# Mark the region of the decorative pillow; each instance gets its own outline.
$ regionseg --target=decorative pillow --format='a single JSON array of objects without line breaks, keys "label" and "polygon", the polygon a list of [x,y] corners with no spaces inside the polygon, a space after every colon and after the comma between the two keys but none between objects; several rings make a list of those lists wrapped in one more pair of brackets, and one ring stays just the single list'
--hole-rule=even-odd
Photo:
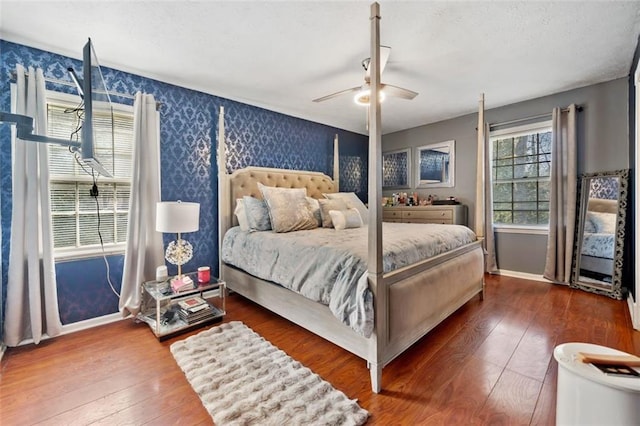
[{"label": "decorative pillow", "polygon": [[329,212],[332,210],[344,210],[348,209],[346,203],[340,199],[320,199],[318,200],[320,208],[322,221],[322,227],[331,228],[334,226]]},{"label": "decorative pillow", "polygon": [[592,221],[597,233],[611,234],[615,234],[616,230],[617,215],[614,213],[606,213],[587,211],[587,219]]},{"label": "decorative pillow", "polygon": [[360,228],[363,224],[360,214],[356,208],[350,208],[346,210],[330,210],[329,213],[331,217],[335,229],[340,230],[351,228]]},{"label": "decorative pillow", "polygon": [[596,227],[591,217],[591,212],[587,212],[586,217],[585,215],[584,232],[587,233],[596,233],[597,231]]},{"label": "decorative pillow", "polygon": [[314,198],[310,197],[306,197],[307,200],[310,206],[310,208],[317,222],[317,227],[322,227],[322,219],[320,207],[318,200]]},{"label": "decorative pillow", "polygon": [[368,223],[368,209],[364,204],[357,196],[354,192],[341,192],[339,193],[327,193],[323,194],[326,198],[331,199],[340,199],[345,202],[348,208],[356,208],[360,214],[364,225]]},{"label": "decorative pillow", "polygon": [[247,224],[250,232],[259,231],[267,231],[272,229],[269,213],[267,205],[264,201],[248,196],[244,196],[243,201],[245,213],[247,220]]},{"label": "decorative pillow", "polygon": [[280,188],[265,186],[258,182],[258,186],[268,207],[272,228],[276,232],[280,233],[300,230],[313,229],[318,227],[318,223],[314,215],[310,204],[307,200],[305,188]]},{"label": "decorative pillow", "polygon": [[237,219],[239,225],[242,231],[249,231],[249,227],[245,210],[244,205],[244,200],[240,198],[236,200],[236,206],[234,212]]}]

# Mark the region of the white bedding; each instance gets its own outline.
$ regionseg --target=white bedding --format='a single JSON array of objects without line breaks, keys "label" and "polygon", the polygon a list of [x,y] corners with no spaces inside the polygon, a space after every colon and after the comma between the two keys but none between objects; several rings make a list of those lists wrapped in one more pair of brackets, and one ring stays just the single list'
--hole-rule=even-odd
[{"label": "white bedding", "polygon": [[[237,267],[259,278],[277,283],[315,301],[328,305],[333,314],[346,325],[365,337],[369,337],[373,330],[373,313],[372,296],[367,283],[367,227],[341,230],[323,228],[285,233],[241,231],[239,227],[233,227],[225,234],[221,254],[223,262]],[[385,223],[383,225],[383,271],[388,272],[446,252],[475,241],[477,237],[469,228],[457,225]]]},{"label": "white bedding", "polygon": [[602,258],[610,259],[614,259],[615,235],[611,233],[591,233],[585,232],[584,234],[581,253],[585,255]]}]

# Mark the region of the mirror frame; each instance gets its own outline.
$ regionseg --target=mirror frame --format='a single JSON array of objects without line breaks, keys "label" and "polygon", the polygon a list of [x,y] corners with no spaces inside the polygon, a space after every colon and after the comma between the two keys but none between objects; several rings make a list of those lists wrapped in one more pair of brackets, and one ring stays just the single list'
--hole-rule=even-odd
[{"label": "mirror frame", "polygon": [[[415,173],[415,184],[416,188],[428,188],[451,187],[455,187],[455,140],[446,141],[422,146],[416,148],[416,157],[415,164],[416,168]],[[443,148],[447,148],[449,152],[449,156],[448,181],[441,181],[433,182],[435,181],[422,180],[420,175],[421,169],[421,155],[423,151],[443,149]]]},{"label": "mirror frame", "polygon": [[[580,176],[577,195],[578,202],[576,220],[576,229],[573,260],[573,272],[570,287],[608,296],[612,298],[620,300],[624,298],[627,289],[622,287],[622,280],[624,257],[624,241],[625,237],[628,191],[628,185],[629,169],[608,172],[586,173]],[[619,177],[618,207],[613,265],[612,285],[601,285],[580,281],[580,254],[583,243],[584,224],[590,188],[586,188],[586,183],[590,182],[592,178],[603,178],[606,177]]]},{"label": "mirror frame", "polygon": [[[386,189],[401,188],[411,188],[411,148],[406,148],[397,150],[385,152],[382,153],[382,166],[383,170],[382,177],[382,187]],[[385,173],[384,169],[385,165],[385,156],[397,155],[404,153],[406,154],[405,185],[386,185],[384,177],[385,177]]]}]

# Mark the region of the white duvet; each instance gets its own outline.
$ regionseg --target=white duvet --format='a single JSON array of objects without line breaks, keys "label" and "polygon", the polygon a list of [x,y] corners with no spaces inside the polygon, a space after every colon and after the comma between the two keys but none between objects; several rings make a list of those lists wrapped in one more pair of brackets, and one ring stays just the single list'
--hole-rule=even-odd
[{"label": "white duvet", "polygon": [[[366,338],[370,336],[374,327],[372,295],[368,287],[366,258],[368,254],[367,227],[339,230],[328,228],[282,233],[268,231],[248,233],[235,226],[225,234],[222,247],[222,260],[226,263],[237,267],[259,278],[277,283],[310,299],[328,305],[333,314],[341,321]],[[389,272],[462,246],[476,240],[475,234],[467,227],[456,225],[383,223],[383,271]]]}]

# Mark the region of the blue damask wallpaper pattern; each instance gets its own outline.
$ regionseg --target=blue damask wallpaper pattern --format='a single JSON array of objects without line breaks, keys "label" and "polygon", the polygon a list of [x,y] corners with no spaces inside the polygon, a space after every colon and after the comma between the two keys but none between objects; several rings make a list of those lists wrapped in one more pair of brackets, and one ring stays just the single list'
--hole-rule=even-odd
[{"label": "blue damask wallpaper pattern", "polygon": [[[209,265],[217,272],[218,255],[217,248],[217,165],[215,159],[219,106],[225,106],[225,123],[229,148],[227,167],[228,172],[250,165],[319,171],[332,175],[333,137],[337,133],[340,139],[341,191],[355,191],[366,203],[367,189],[367,140],[365,136],[169,84],[113,69],[103,68],[106,84],[110,91],[132,95],[139,91],[153,94],[161,104],[160,111],[162,199],[200,202],[200,231],[188,236],[194,247],[194,259],[183,267],[187,270],[203,265]],[[67,324],[117,311],[117,298],[109,290],[104,273],[100,273],[102,267],[91,259],[81,261],[58,263],[56,267],[60,309],[63,323]],[[66,70],[69,66],[82,70],[81,61],[0,39],[0,110],[10,111],[10,76],[17,63],[43,68],[46,78],[71,81]],[[11,216],[11,147],[9,126],[0,124],[0,180],[2,184],[0,194],[2,241],[2,301],[6,300],[6,292]],[[119,289],[122,270],[122,256],[110,256],[111,278]],[[75,93],[74,87],[48,83],[47,89]],[[131,104],[132,99],[116,96],[114,101]],[[165,235],[165,245],[172,237]],[[87,279],[87,272],[92,271],[93,275]]]},{"label": "blue damask wallpaper pattern", "polygon": [[590,179],[590,189],[589,198],[610,199],[617,200],[619,197],[619,185],[618,178],[610,177],[595,177]]},{"label": "blue damask wallpaper pattern", "polygon": [[409,186],[408,178],[409,180],[408,172],[409,168],[409,153],[404,150],[400,152],[385,153],[383,156],[383,187],[402,187]]}]

